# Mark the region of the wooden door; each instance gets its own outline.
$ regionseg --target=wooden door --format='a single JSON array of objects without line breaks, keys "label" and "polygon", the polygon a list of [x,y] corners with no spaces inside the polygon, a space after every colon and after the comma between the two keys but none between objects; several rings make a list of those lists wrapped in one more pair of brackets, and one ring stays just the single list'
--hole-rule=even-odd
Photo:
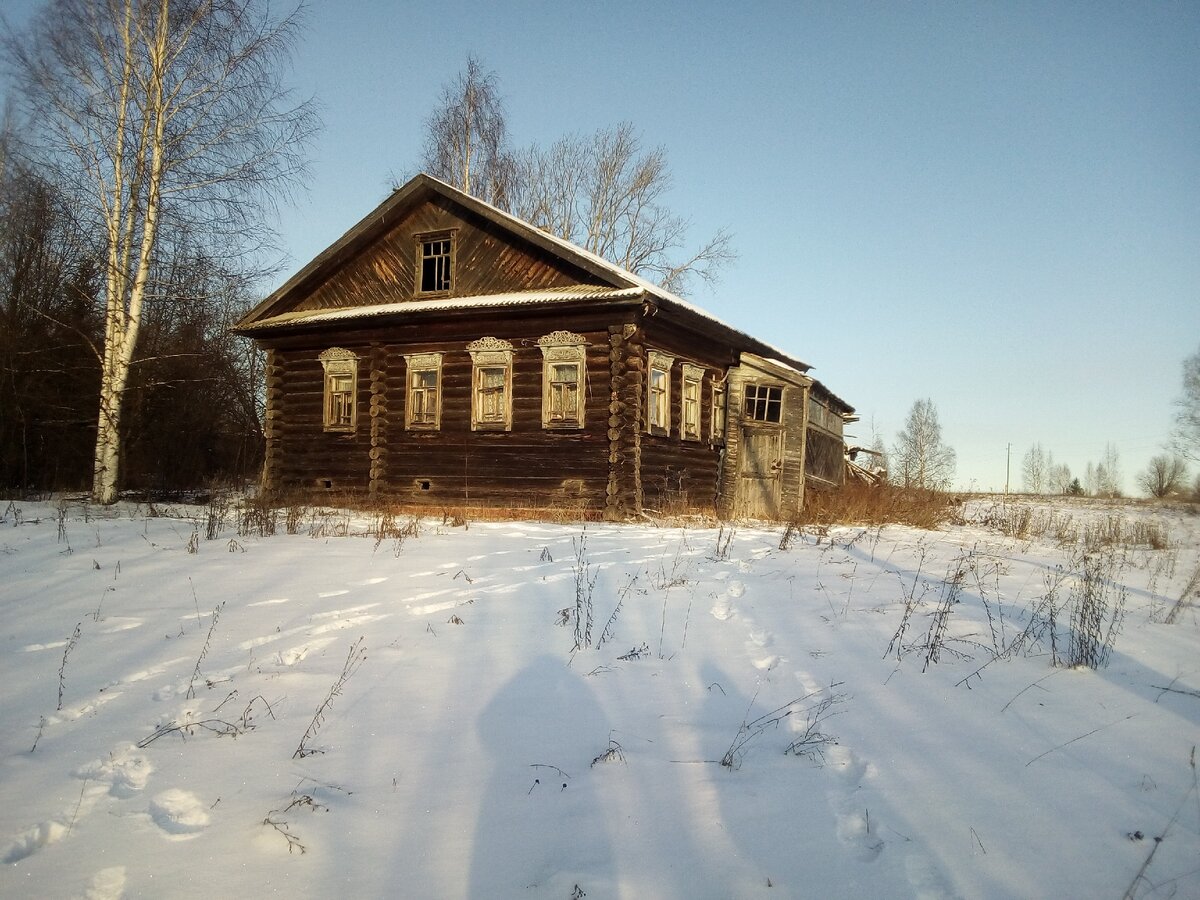
[{"label": "wooden door", "polygon": [[781,474],[783,462],[783,429],[743,426],[739,454],[737,493],[737,515],[752,518],[775,518],[779,515]]}]

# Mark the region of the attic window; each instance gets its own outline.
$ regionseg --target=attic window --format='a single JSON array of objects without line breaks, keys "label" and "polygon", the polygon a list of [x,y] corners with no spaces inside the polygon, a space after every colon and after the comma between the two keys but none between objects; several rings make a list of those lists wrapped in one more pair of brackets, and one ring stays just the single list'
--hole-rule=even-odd
[{"label": "attic window", "polygon": [[418,293],[424,294],[449,292],[452,288],[454,237],[453,231],[418,236]]}]

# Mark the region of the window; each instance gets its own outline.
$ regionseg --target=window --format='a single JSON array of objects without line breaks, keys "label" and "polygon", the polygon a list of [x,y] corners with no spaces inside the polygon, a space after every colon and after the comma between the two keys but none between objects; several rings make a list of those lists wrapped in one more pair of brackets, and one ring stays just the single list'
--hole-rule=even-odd
[{"label": "window", "polygon": [[711,443],[716,444],[723,442],[725,434],[726,406],[726,384],[724,380],[718,382],[714,379],[712,383],[711,413],[710,436]]},{"label": "window", "polygon": [[472,357],[472,394],[472,430],[512,430],[512,361],[513,345],[508,341],[491,337],[485,337],[466,345]]},{"label": "window", "polygon": [[542,337],[538,342],[544,357],[543,382],[543,403],[542,426],[548,429],[578,429],[583,427],[584,421],[585,395],[584,391],[586,340],[580,335],[564,331],[556,331]]},{"label": "window", "polygon": [[418,293],[440,293],[449,292],[452,286],[453,253],[454,235],[452,231],[438,234],[418,236]]},{"label": "window", "polygon": [[318,356],[324,371],[324,392],[323,426],[325,431],[352,432],[356,429],[356,389],[358,356],[343,348],[329,348]]},{"label": "window", "polygon": [[777,423],[781,422],[782,393],[783,387],[750,384],[745,387],[745,403],[744,414],[747,419],[763,422]]},{"label": "window", "polygon": [[808,408],[809,424],[822,427],[826,427],[825,414],[825,409],[815,397],[809,396]]},{"label": "window", "polygon": [[407,384],[405,420],[406,429],[414,430],[436,430],[440,428],[441,395],[440,387],[442,353],[406,354]]},{"label": "window", "polygon": [[689,364],[683,364],[683,381],[681,427],[681,438],[685,440],[699,440],[701,435],[701,388],[704,371],[701,367]]},{"label": "window", "polygon": [[656,434],[670,435],[670,374],[674,359],[657,351],[650,351],[646,421],[647,431]]}]

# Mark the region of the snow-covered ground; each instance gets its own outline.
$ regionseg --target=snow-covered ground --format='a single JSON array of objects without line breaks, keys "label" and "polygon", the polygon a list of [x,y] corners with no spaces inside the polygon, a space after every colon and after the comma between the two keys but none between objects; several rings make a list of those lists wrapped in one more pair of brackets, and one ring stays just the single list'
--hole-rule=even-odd
[{"label": "snow-covered ground", "polygon": [[[1200,740],[1200,518],[1181,510],[1038,506],[1021,537],[1019,508],[976,504],[966,523],[939,530],[842,528],[784,536],[783,529],[420,522],[416,535],[385,536],[371,517],[308,516],[271,537],[241,534],[232,516],[210,536],[205,508],[88,507],[9,503],[0,524],[0,897],[330,896],[440,898],[1071,897],[1200,897],[1200,816],[1195,749]],[[1071,626],[1085,594],[1099,605],[1099,644],[1071,646]],[[1108,657],[1098,670],[1052,665],[1073,649]],[[1110,650],[1104,646],[1113,608],[1124,607]]]}]

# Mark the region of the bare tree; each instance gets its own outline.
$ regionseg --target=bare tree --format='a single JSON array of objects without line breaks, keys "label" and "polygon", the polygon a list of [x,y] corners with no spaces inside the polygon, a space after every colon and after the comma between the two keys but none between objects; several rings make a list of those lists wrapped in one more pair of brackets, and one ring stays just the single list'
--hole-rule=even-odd
[{"label": "bare tree", "polygon": [[1070,492],[1072,484],[1072,476],[1070,468],[1066,463],[1050,465],[1049,470],[1048,485],[1050,491],[1056,494],[1064,495]]},{"label": "bare tree", "polygon": [[1178,409],[1175,428],[1172,437],[1172,448],[1187,460],[1200,461],[1200,348],[1183,362],[1182,393],[1177,402]]},{"label": "bare tree", "polygon": [[514,214],[672,291],[681,291],[692,275],[713,283],[721,267],[735,258],[728,232],[721,230],[700,247],[684,251],[690,222],[672,213],[666,204],[672,181],[664,147],[644,151],[633,125],[626,122],[585,136],[567,135],[546,149],[533,145],[518,155],[512,207]]},{"label": "bare tree", "polygon": [[1022,468],[1023,485],[1026,493],[1040,494],[1044,492],[1047,482],[1048,458],[1040,443],[1034,443],[1023,457]]},{"label": "bare tree", "polygon": [[478,58],[468,55],[466,70],[444,87],[436,109],[426,120],[426,135],[422,163],[425,171],[467,193],[499,206],[507,205],[512,178],[512,158],[507,149],[507,128],[503,102],[498,90],[496,73],[483,70]]},{"label": "bare tree", "polygon": [[1137,475],[1138,485],[1149,495],[1160,499],[1183,490],[1186,482],[1187,468],[1186,462],[1180,456],[1161,454],[1152,457],[1146,469]]},{"label": "bare tree", "polygon": [[311,104],[294,102],[281,78],[299,27],[298,10],[282,18],[273,17],[267,0],[52,0],[34,20],[27,35],[9,35],[4,44],[47,160],[58,165],[57,182],[101,224],[103,249],[104,339],[97,351],[101,377],[92,491],[97,502],[115,501],[120,475],[122,410],[161,234],[185,225],[225,263],[255,258],[272,230],[265,223],[274,196],[302,175],[304,146],[318,124]]},{"label": "bare tree", "polygon": [[1103,459],[1097,466],[1095,471],[1096,485],[1095,493],[1099,496],[1114,498],[1122,496],[1123,490],[1123,475],[1120,464],[1119,454],[1115,444],[1110,442],[1106,444]]},{"label": "bare tree", "polygon": [[570,241],[672,291],[681,291],[693,275],[711,284],[721,268],[735,258],[730,235],[722,229],[698,247],[688,248],[689,221],[671,212],[666,201],[673,183],[664,148],[644,151],[634,126],[627,122],[586,135],[567,135],[545,147],[534,144],[518,151],[510,151],[504,108],[494,72],[486,72],[472,55],[465,71],[443,89],[438,105],[427,120],[422,165],[427,172],[471,194],[500,207],[550,233]]},{"label": "bare tree", "polygon": [[891,456],[891,477],[903,487],[939,490],[948,489],[953,478],[956,465],[955,451],[943,443],[941,428],[936,408],[930,399],[921,399],[914,402],[903,430],[899,432]]}]

